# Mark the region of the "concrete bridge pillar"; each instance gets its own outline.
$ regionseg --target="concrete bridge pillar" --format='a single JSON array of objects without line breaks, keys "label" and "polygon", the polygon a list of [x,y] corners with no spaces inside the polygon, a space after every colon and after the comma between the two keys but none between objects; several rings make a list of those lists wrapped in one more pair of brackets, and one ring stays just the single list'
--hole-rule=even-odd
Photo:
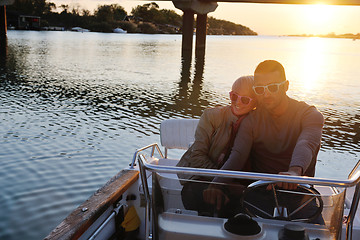
[{"label": "concrete bridge pillar", "polygon": [[196,52],[205,52],[206,39],[207,27],[207,14],[197,14],[196,29]]},{"label": "concrete bridge pillar", "polygon": [[182,43],[182,52],[192,50],[192,43],[194,14],[197,14],[196,39],[196,52],[205,51],[206,33],[207,17],[207,13],[215,11],[218,5],[216,2],[206,2],[198,0],[193,0],[183,1],[173,1],[174,6],[184,12],[183,19],[183,25],[182,34],[183,38]]},{"label": "concrete bridge pillar", "polygon": [[1,58],[0,62],[0,66],[4,67],[6,65],[7,51],[7,31],[6,12],[6,6],[0,6],[0,58]]},{"label": "concrete bridge pillar", "polygon": [[193,31],[194,19],[194,12],[191,10],[190,10],[186,9],[188,10],[183,10],[184,14],[183,15],[182,37],[182,52],[192,52]]}]

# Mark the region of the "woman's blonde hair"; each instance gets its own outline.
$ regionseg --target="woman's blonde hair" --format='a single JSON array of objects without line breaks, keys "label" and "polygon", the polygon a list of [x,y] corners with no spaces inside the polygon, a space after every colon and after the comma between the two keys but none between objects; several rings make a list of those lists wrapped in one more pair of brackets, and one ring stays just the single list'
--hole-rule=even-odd
[{"label": "woman's blonde hair", "polygon": [[253,87],[254,83],[254,77],[253,75],[249,75],[247,76],[242,76],[237,79],[233,84],[232,87],[232,91],[234,91],[236,89],[242,89],[244,88],[248,89],[250,94],[253,95],[254,95],[252,87]]}]

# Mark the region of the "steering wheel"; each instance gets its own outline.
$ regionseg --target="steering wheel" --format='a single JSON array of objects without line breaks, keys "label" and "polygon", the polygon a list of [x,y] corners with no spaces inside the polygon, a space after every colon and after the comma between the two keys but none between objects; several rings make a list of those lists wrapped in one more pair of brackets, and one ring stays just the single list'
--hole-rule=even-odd
[{"label": "steering wheel", "polygon": [[[258,181],[249,185],[244,191],[241,200],[242,207],[245,212],[252,217],[257,217],[271,219],[275,219],[291,221],[310,222],[316,219],[321,213],[323,209],[323,202],[320,193],[314,188],[309,185],[299,184],[296,190],[287,190],[279,188],[273,184],[277,182],[263,181]],[[271,187],[271,190],[265,190],[270,183]]]}]

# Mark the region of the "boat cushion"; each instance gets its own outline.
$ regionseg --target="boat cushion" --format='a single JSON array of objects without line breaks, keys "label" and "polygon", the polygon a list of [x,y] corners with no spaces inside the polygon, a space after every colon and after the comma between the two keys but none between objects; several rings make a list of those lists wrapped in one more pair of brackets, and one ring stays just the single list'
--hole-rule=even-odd
[{"label": "boat cushion", "polygon": [[161,122],[160,129],[160,137],[161,145],[168,149],[188,149],[194,141],[195,132],[197,125],[199,121],[198,119],[168,119]]}]

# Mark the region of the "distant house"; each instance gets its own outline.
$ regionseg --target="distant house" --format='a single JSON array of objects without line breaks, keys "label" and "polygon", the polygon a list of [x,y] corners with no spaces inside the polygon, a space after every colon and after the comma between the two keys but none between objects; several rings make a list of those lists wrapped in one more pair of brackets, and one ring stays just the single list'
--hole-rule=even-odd
[{"label": "distant house", "polygon": [[9,11],[7,14],[7,23],[8,27],[9,27],[22,30],[40,30],[40,27],[41,17],[37,16],[23,15],[19,14],[16,12]]},{"label": "distant house", "polygon": [[40,30],[40,22],[41,18],[37,16],[31,16],[23,15],[19,15],[18,20],[18,29],[35,30]]}]

